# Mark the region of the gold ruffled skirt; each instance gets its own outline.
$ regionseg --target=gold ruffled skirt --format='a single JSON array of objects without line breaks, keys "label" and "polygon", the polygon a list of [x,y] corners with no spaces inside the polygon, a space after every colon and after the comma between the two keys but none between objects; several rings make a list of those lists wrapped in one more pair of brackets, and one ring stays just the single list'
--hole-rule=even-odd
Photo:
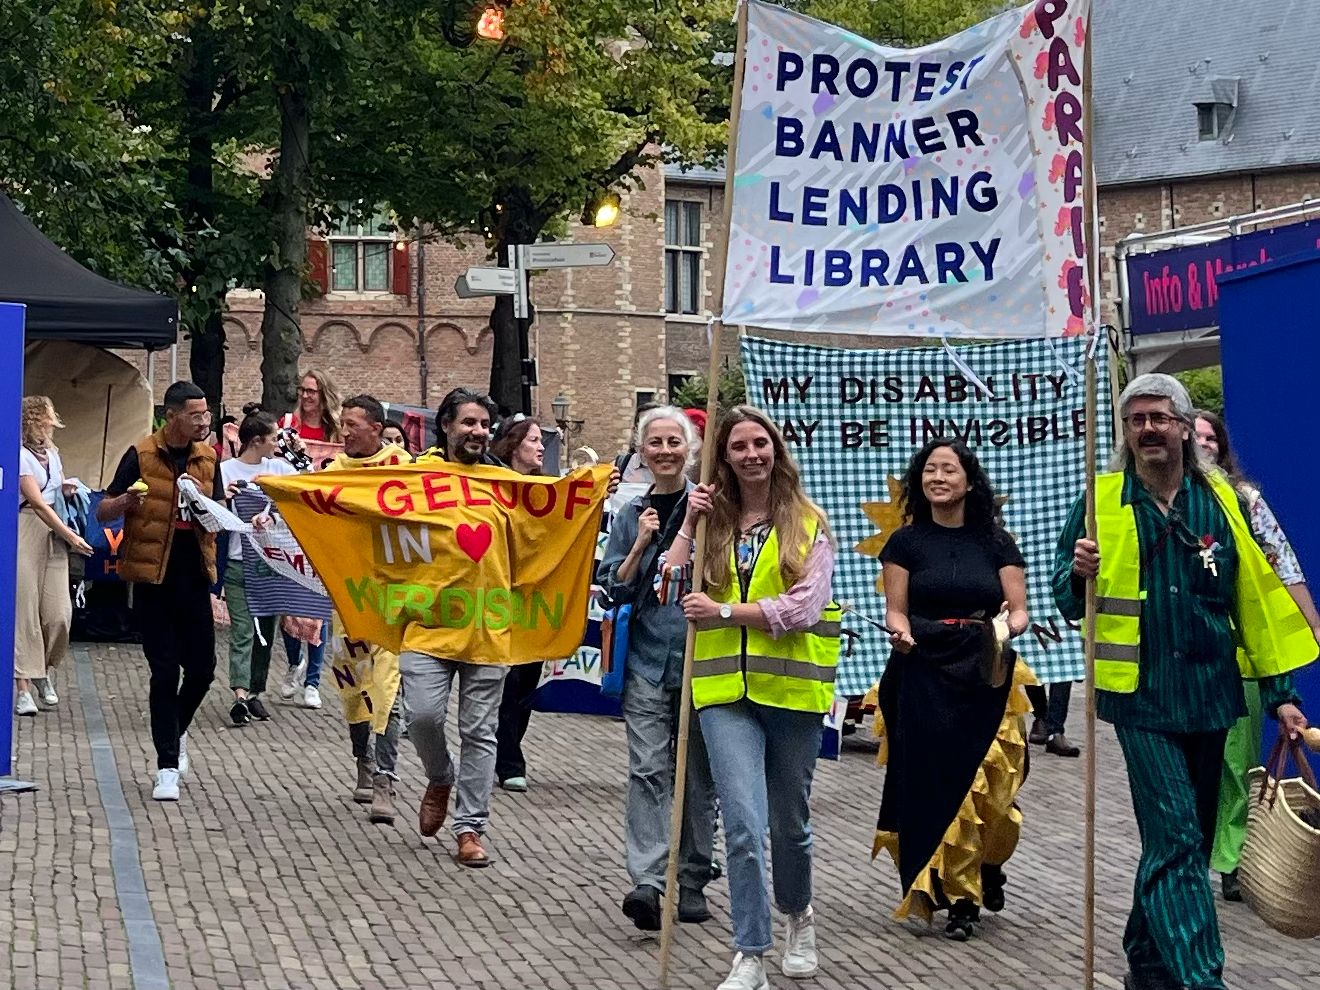
[{"label": "gold ruffled skirt", "polygon": [[[1005,864],[1017,847],[1023,816],[1014,803],[1025,773],[1027,743],[1024,715],[1032,709],[1023,688],[1038,681],[1020,658],[1015,665],[1012,685],[1001,724],[954,819],[950,822],[934,855],[920,872],[893,915],[897,920],[914,916],[930,921],[941,894],[950,903],[965,900],[982,904],[981,866]],[[878,830],[873,843],[872,859],[886,849],[897,866],[900,855],[898,833]],[[881,740],[877,763],[884,766],[888,759],[888,744],[884,722],[877,703],[875,717],[875,734]],[[866,701],[874,703],[877,690],[874,686]]]}]

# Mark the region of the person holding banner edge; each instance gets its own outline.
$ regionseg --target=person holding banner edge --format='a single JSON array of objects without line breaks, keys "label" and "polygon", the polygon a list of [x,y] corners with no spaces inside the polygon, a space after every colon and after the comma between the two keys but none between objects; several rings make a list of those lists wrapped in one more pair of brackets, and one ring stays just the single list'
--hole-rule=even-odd
[{"label": "person holding banner edge", "polygon": [[1128,960],[1126,990],[1223,990],[1224,955],[1208,876],[1226,734],[1246,712],[1242,679],[1258,680],[1264,707],[1293,735],[1307,726],[1289,673],[1315,660],[1316,643],[1308,625],[1258,547],[1231,483],[1220,471],[1203,469],[1193,438],[1194,411],[1186,389],[1172,376],[1146,373],[1130,381],[1118,400],[1124,430],[1107,473],[1096,477],[1096,534],[1085,535],[1085,499],[1076,502],[1059,538],[1053,582],[1055,601],[1065,618],[1082,619],[1086,581],[1096,580],[1096,691],[1098,717],[1113,724],[1124,756],[1143,847],[1123,946]]},{"label": "person holding banner edge", "polygon": [[[1263,724],[1259,685],[1252,681],[1243,681],[1248,714],[1232,726],[1226,742],[1217,824],[1210,867],[1220,874],[1224,899],[1231,902],[1242,901],[1237,869],[1245,839],[1249,807],[1247,772],[1259,763]],[[1235,458],[1226,426],[1220,416],[1198,409],[1194,425],[1197,446],[1226,475],[1245,503],[1246,514],[1258,544],[1311,627],[1312,634],[1320,641],[1320,619],[1295,552],[1259,489],[1243,476]]]},{"label": "person holding banner edge", "polygon": [[[229,644],[229,682],[235,698],[229,716],[236,727],[248,725],[252,720],[267,721],[272,717],[261,698],[266,689],[276,623],[276,616],[253,617],[248,609],[243,566],[243,538],[230,533],[228,563],[222,580],[231,621]],[[277,425],[274,417],[263,411],[258,403],[249,403],[243,407],[244,418],[238,429],[238,447],[236,455],[220,463],[220,473],[229,504],[239,489],[260,475],[296,473],[288,460],[275,456]]]},{"label": "person holding banner edge", "polygon": [[[599,571],[606,596],[615,604],[633,603],[621,706],[628,740],[629,778],[625,815],[626,865],[634,887],[623,899],[622,911],[641,931],[661,930],[676,754],[675,739],[687,624],[676,598],[660,599],[659,561],[678,538],[692,484],[685,473],[696,460],[700,445],[692,421],[675,406],[657,406],[641,414],[633,447],[655,480],[649,491],[628,503],[615,517]],[[710,919],[703,890],[711,878],[715,822],[714,789],[705,746],[698,728],[690,734],[680,850],[678,920],[695,924]]]},{"label": "person holding banner edge", "polygon": [[819,967],[812,902],[812,839],[810,793],[825,712],[831,707],[839,649],[841,609],[831,601],[834,545],[825,513],[806,496],[797,467],[775,425],[760,410],[738,405],[723,418],[715,435],[716,481],[689,493],[685,521],[664,563],[672,568],[690,562],[693,534],[700,517],[707,514],[709,547],[702,569],[708,592],[687,594],[682,600],[684,616],[697,627],[692,690],[725,824],[735,952],[730,973],[718,990],[767,990],[763,955],[773,947],[771,902],[766,883],[764,838],[768,829],[772,846],[774,901],[789,918],[780,970],[795,980],[813,976]]},{"label": "person holding banner edge", "polygon": [[991,482],[974,454],[958,440],[931,440],[912,458],[903,483],[904,526],[893,533],[881,553],[886,619],[894,649],[879,685],[876,734],[886,740],[880,756],[888,765],[872,854],[888,850],[899,869],[904,897],[894,917],[917,915],[929,920],[935,910],[948,909],[946,936],[959,942],[972,937],[982,907],[996,912],[1004,908],[1004,865],[1016,849],[1023,817],[1014,802],[1026,774],[1027,744],[1023,718],[1030,705],[1021,688],[1035,679],[1006,641],[1027,629],[1025,562],[1013,538],[1003,528]]},{"label": "person holding banner edge", "polygon": [[[357,783],[352,797],[357,804],[369,804],[368,819],[375,824],[393,824],[396,816],[394,783],[398,780],[397,767],[398,740],[403,727],[402,692],[396,688],[389,710],[384,732],[373,732],[373,712],[363,701],[361,691],[342,692],[351,745],[357,769]],[[344,401],[339,416],[345,450],[327,465],[326,470],[343,470],[406,463],[412,459],[404,447],[384,441],[385,414],[382,404],[371,395],[359,394]],[[342,624],[337,617],[330,624],[334,647],[367,647],[372,654],[373,677],[382,677],[387,667],[397,667],[397,658],[374,644],[360,644],[343,636]]]}]

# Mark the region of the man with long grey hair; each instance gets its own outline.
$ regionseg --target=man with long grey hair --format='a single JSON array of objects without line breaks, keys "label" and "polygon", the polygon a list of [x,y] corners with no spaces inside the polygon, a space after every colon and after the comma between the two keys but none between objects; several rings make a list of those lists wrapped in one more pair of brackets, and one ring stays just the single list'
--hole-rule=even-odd
[{"label": "man with long grey hair", "polygon": [[1056,604],[1067,618],[1082,619],[1086,580],[1097,581],[1096,654],[1097,716],[1113,724],[1125,759],[1143,847],[1123,946],[1128,959],[1127,990],[1223,990],[1224,960],[1208,873],[1208,857],[1215,830],[1220,772],[1227,730],[1246,712],[1242,678],[1259,679],[1264,707],[1293,734],[1306,727],[1290,672],[1316,659],[1317,644],[1303,618],[1259,549],[1230,481],[1199,459],[1193,436],[1194,410],[1186,389],[1169,375],[1147,374],[1136,377],[1119,396],[1122,436],[1107,472],[1096,481],[1096,533],[1086,535],[1084,498],[1075,504],[1058,542],[1053,582]]}]

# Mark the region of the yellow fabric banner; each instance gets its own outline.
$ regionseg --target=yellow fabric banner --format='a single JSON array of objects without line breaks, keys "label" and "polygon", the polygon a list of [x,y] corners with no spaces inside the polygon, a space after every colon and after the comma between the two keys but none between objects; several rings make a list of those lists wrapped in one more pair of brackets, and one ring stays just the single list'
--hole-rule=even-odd
[{"label": "yellow fabric banner", "polygon": [[584,468],[558,479],[519,475],[507,469],[424,457],[416,463],[260,479],[324,582],[348,635],[398,653],[406,650],[477,663],[507,664],[558,659],[575,653],[585,634],[594,551],[611,465]]},{"label": "yellow fabric banner", "polygon": [[326,661],[340,695],[346,721],[350,724],[370,722],[375,734],[384,734],[400,681],[400,672],[397,655],[379,647],[347,635],[337,613],[332,620],[332,631],[326,652]]}]

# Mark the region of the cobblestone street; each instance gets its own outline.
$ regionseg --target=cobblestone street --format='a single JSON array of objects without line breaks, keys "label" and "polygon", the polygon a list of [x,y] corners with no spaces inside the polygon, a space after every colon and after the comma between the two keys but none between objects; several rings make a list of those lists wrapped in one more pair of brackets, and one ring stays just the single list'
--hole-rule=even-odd
[{"label": "cobblestone street", "polygon": [[[274,703],[272,722],[230,729],[224,667],[190,734],[191,770],[178,805],[152,802],[146,666],[136,646],[78,646],[59,676],[59,709],[20,721],[17,776],[39,783],[39,792],[2,797],[0,881],[10,892],[0,907],[0,984],[15,990],[285,988],[464,988],[636,988],[657,986],[657,940],[640,936],[617,909],[628,886],[622,858],[622,805],[626,752],[622,724],[599,718],[536,714],[528,736],[531,792],[495,793],[490,848],[498,862],[486,871],[457,867],[447,829],[437,841],[419,838],[415,811],[423,784],[413,747],[402,742],[400,818],[396,827],[369,825],[364,808],[351,804],[352,760],[336,694],[327,684],[320,712]],[[821,944],[821,975],[804,985],[825,990],[941,990],[964,987],[1060,990],[1081,987],[1082,762],[1034,755],[1031,777],[1022,793],[1026,822],[1022,846],[1009,867],[1009,904],[970,944],[951,944],[936,931],[891,920],[898,887],[891,864],[868,859],[882,776],[864,745],[849,742],[841,762],[820,764],[815,786],[816,906]],[[1100,988],[1118,989],[1124,969],[1120,943],[1138,847],[1124,776],[1113,734],[1101,727],[1098,890]],[[1320,941],[1293,942],[1267,931],[1244,906],[1220,904],[1230,987],[1303,990],[1320,970]],[[714,919],[703,926],[682,926],[675,947],[671,986],[713,989],[729,963],[727,883],[720,879],[709,890]],[[786,988],[775,958],[770,983]]]}]

